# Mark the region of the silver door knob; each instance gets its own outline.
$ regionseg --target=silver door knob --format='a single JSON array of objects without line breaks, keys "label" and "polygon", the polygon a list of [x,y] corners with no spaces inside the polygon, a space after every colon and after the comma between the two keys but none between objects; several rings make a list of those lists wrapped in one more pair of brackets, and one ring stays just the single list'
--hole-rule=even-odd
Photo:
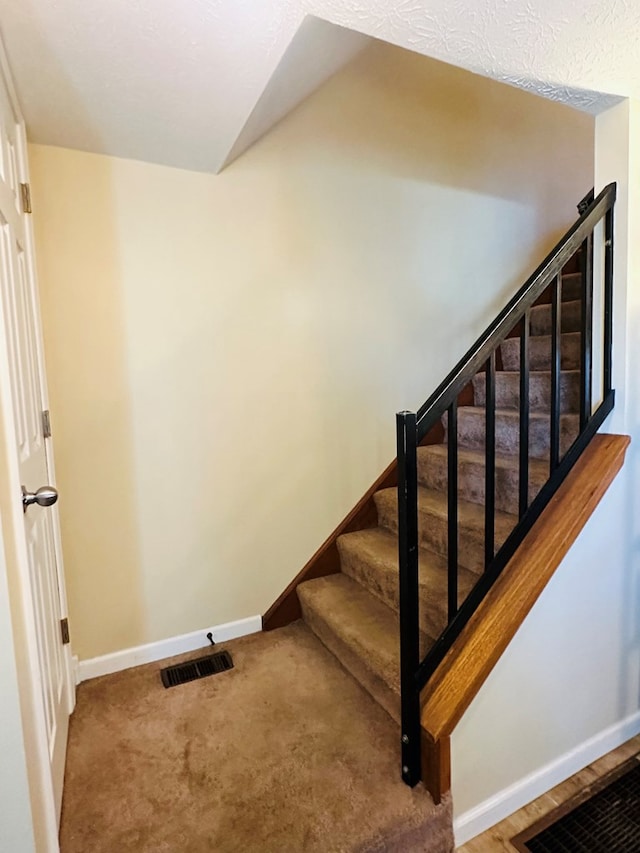
[{"label": "silver door knob", "polygon": [[48,486],[41,486],[35,493],[31,493],[26,490],[25,486],[22,486],[22,496],[23,508],[25,513],[29,505],[36,504],[43,507],[47,507],[56,503],[58,499],[58,492],[54,487]]}]

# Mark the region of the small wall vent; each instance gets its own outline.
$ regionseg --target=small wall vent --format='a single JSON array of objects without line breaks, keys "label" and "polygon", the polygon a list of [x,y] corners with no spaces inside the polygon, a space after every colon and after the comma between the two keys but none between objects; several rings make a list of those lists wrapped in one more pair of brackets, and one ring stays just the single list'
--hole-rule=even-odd
[{"label": "small wall vent", "polygon": [[223,651],[162,669],[160,674],[164,687],[168,688],[230,670],[234,665],[230,653]]}]

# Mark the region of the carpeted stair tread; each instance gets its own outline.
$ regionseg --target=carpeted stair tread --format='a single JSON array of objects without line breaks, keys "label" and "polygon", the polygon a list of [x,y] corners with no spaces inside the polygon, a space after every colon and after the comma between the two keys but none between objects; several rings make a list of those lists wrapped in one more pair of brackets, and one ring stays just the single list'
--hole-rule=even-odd
[{"label": "carpeted stair tread", "polygon": [[305,621],[317,636],[345,667],[396,721],[400,721],[398,616],[392,609],[370,594],[359,584],[345,574],[340,573],[305,582],[298,587],[298,594]]},{"label": "carpeted stair tread", "polygon": [[[529,337],[529,352],[530,370],[535,371],[551,370],[551,335],[541,335]],[[562,334],[560,343],[561,355],[561,370],[575,370],[580,368],[580,342],[581,336],[579,332],[568,332]],[[503,370],[508,371],[519,371],[520,359],[520,338],[516,337],[505,340],[500,346]]]},{"label": "carpeted stair tread", "polygon": [[[448,506],[446,493],[418,486],[418,512],[419,542],[421,546],[446,558],[448,547]],[[468,501],[458,500],[459,564],[473,572],[484,571],[484,507]],[[378,512],[378,523],[397,534],[397,488],[379,490],[374,496]],[[497,510],[495,516],[495,538],[496,550],[501,546],[517,522],[517,516]]]},{"label": "carpeted stair tread", "polygon": [[[552,308],[551,304],[533,306],[530,312],[530,334],[534,336],[550,335],[552,331]],[[581,303],[578,299],[561,303],[561,328],[562,332],[579,332],[581,328]]]},{"label": "carpeted stair tread", "polygon": [[[459,407],[458,412],[458,439],[461,448],[477,450],[483,450],[485,443],[485,408],[475,407]],[[510,409],[502,409],[495,412],[496,440],[496,455],[517,455],[519,444],[519,411]],[[529,420],[529,456],[538,459],[543,459],[549,457],[550,439],[550,418],[548,413],[531,412]],[[575,414],[563,414],[560,418],[560,450],[563,455],[579,434],[579,416]]]},{"label": "carpeted stair tread", "polygon": [[[397,611],[399,606],[398,585],[398,538],[382,526],[344,534],[338,538],[337,544],[340,554],[342,571],[359,583],[380,600]],[[445,559],[432,551],[419,549],[419,577],[420,623],[422,631],[430,638],[437,637],[447,625],[447,564]],[[478,575],[459,566],[458,578],[460,603],[464,600],[478,579]]]},{"label": "carpeted stair tread", "polygon": [[[518,409],[520,396],[520,379],[519,372],[497,371],[495,386],[496,409],[512,408]],[[550,408],[551,394],[551,371],[531,371],[529,382],[529,404],[531,412],[548,412]],[[579,409],[580,385],[580,372],[576,370],[562,370],[560,376],[560,400],[562,413],[577,413]],[[473,381],[475,406],[484,406],[486,401],[486,374],[482,372],[474,377]]]},{"label": "carpeted stair tread", "polygon": [[[483,450],[472,450],[462,448],[458,449],[458,487],[460,499],[484,505],[485,489],[485,454]],[[497,454],[496,458],[495,473],[495,504],[497,509],[508,512],[518,506],[519,492],[519,457],[515,456]],[[447,468],[448,460],[448,453],[446,444],[418,447],[418,481],[427,488],[446,491],[448,478]],[[548,478],[549,474],[549,465],[545,460],[529,459],[529,504],[533,500]]]}]

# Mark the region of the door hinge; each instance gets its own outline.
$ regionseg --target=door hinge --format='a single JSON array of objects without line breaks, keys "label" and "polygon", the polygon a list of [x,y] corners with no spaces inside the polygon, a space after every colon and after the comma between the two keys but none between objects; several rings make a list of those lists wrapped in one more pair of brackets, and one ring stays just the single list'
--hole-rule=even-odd
[{"label": "door hinge", "polygon": [[21,193],[22,207],[24,213],[28,214],[32,213],[31,198],[30,189],[30,185],[26,183],[21,183],[20,186]]},{"label": "door hinge", "polygon": [[44,410],[42,413],[42,420],[43,438],[50,438],[52,434],[51,431],[50,413],[49,410]]},{"label": "door hinge", "polygon": [[61,634],[63,646],[70,643],[69,627],[68,622],[68,618],[63,618],[60,623],[61,629]]}]

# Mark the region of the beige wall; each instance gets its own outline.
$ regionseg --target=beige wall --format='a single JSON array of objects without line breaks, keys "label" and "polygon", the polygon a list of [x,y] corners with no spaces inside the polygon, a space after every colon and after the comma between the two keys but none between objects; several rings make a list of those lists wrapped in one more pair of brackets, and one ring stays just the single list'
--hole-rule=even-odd
[{"label": "beige wall", "polygon": [[359,57],[222,174],[213,176],[41,146],[30,151],[48,368],[74,649],[82,659],[264,611],[394,455],[394,412],[419,405],[575,216],[575,204],[591,184],[593,121],[585,115],[398,49],[378,45]]}]

